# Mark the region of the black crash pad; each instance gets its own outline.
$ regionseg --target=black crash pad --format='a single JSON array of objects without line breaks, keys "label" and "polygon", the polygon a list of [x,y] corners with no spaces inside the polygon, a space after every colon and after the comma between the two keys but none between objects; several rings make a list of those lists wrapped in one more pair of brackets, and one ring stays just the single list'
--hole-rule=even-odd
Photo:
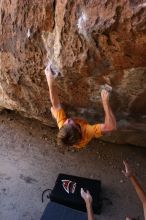
[{"label": "black crash pad", "polygon": [[[82,199],[80,194],[81,188],[84,188],[85,190],[89,190],[89,191],[92,196],[93,200],[92,207],[95,214],[100,214],[101,212],[102,202],[100,198],[101,186],[101,181],[99,180],[91,179],[80,177],[64,174],[59,174],[56,181],[55,185],[50,195],[50,200],[53,202],[55,202],[69,207],[80,211],[86,212],[86,208],[84,200]],[[74,191],[73,189],[73,185],[75,185]],[[64,188],[63,184],[67,186]],[[73,193],[69,192],[73,190]],[[70,184],[68,183],[73,182]],[[64,182],[65,180],[65,184]]]}]

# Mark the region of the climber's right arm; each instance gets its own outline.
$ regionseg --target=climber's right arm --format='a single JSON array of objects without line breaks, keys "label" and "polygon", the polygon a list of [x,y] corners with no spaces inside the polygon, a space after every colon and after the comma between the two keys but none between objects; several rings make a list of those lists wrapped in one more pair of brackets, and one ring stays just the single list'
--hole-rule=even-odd
[{"label": "climber's right arm", "polygon": [[55,74],[53,74],[50,68],[50,65],[48,65],[45,70],[45,74],[47,79],[47,81],[49,88],[50,99],[52,106],[54,110],[57,110],[61,108],[61,105],[58,94],[57,87],[55,80],[55,78],[58,76]]},{"label": "climber's right arm", "polygon": [[108,132],[110,132],[114,130],[116,130],[116,119],[114,115],[110,106],[109,99],[109,92],[107,90],[103,89],[101,92],[101,97],[104,110],[105,114],[105,120],[103,124],[100,124],[102,134],[104,134]]}]

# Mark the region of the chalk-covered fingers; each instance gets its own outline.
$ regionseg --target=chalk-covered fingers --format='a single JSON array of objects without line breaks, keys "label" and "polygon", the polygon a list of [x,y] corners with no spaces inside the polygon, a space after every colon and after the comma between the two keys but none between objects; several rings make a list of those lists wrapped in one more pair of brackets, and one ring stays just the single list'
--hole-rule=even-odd
[{"label": "chalk-covered fingers", "polygon": [[103,103],[105,103],[109,102],[109,97],[110,93],[105,89],[104,88],[101,92],[101,98]]},{"label": "chalk-covered fingers", "polygon": [[52,81],[56,79],[55,78],[59,75],[58,74],[57,72],[53,70],[51,63],[48,63],[48,64],[45,69],[45,74],[48,80]]}]

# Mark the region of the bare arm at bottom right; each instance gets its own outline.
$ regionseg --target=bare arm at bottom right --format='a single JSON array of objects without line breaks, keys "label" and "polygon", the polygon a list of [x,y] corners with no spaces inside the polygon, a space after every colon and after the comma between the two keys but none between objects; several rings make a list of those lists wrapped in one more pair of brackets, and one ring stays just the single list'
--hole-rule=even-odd
[{"label": "bare arm at bottom right", "polygon": [[136,177],[132,175],[133,176],[129,177],[130,180],[139,198],[143,206],[145,220],[146,220],[146,194],[143,189],[139,182],[136,178]]},{"label": "bare arm at bottom right", "polygon": [[123,161],[125,167],[125,171],[121,171],[123,172],[125,176],[129,178],[138,196],[143,206],[145,220],[146,220],[146,194],[143,189],[136,177],[134,176],[127,162],[125,161]]}]

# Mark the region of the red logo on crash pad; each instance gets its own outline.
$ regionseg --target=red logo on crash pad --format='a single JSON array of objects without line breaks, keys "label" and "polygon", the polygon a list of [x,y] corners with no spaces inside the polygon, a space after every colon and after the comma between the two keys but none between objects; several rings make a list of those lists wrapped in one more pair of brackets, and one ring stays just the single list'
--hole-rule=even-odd
[{"label": "red logo on crash pad", "polygon": [[72,181],[68,180],[62,180],[62,185],[64,189],[68,194],[71,193],[73,194],[75,191],[76,187],[76,183]]}]

